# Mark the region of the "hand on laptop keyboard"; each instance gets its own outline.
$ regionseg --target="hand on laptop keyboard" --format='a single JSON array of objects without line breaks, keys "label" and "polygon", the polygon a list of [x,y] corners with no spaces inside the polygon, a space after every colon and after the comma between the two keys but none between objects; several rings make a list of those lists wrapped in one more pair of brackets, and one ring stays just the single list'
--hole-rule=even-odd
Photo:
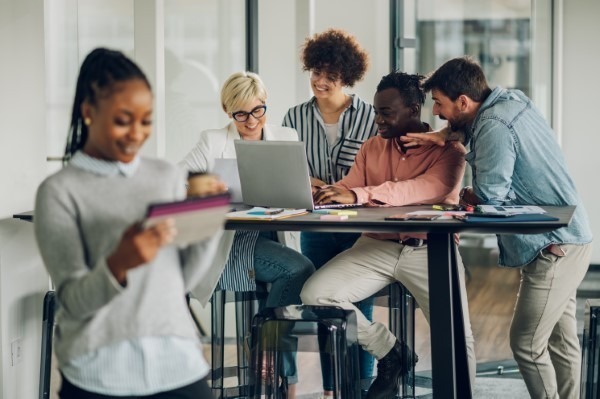
[{"label": "hand on laptop keyboard", "polygon": [[355,204],[357,200],[356,196],[354,192],[340,187],[330,186],[319,189],[313,195],[315,205],[332,204],[330,203],[343,204]]}]

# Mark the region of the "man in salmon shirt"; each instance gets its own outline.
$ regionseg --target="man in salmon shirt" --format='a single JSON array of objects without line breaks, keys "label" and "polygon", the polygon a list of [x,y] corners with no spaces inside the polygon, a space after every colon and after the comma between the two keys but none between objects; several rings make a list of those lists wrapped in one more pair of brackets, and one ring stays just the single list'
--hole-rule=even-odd
[{"label": "man in salmon shirt", "polygon": [[[433,145],[405,148],[398,138],[409,132],[425,132],[431,130],[429,125],[420,119],[421,108],[424,103],[425,95],[420,85],[421,76],[392,71],[381,79],[375,95],[374,104],[378,134],[363,144],[348,175],[334,185],[321,188],[314,195],[315,203],[359,203],[369,206],[399,206],[419,204],[458,204],[461,181],[465,167],[465,148],[456,142],[442,147]],[[353,304],[367,298],[388,285],[399,281],[409,290],[429,320],[428,268],[426,234],[415,233],[403,234],[386,234],[364,233],[352,248],[336,256],[307,280],[300,296],[306,305],[337,306],[355,311],[357,316],[359,344],[379,361],[377,376],[367,394],[367,399],[380,399],[393,397],[397,394],[399,378],[406,373],[403,360],[416,362],[417,356],[381,322],[369,322]],[[464,267],[459,255],[458,262],[470,377],[474,381],[476,363],[464,281]]]}]

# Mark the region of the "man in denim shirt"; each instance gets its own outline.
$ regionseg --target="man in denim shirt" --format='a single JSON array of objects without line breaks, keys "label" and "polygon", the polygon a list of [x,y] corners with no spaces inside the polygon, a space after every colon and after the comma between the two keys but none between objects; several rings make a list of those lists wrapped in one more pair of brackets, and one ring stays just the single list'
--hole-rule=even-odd
[{"label": "man in denim shirt", "polygon": [[585,210],[569,175],[553,131],[529,99],[520,90],[490,89],[480,66],[467,56],[448,61],[428,77],[422,85],[426,91],[431,91],[434,102],[433,113],[448,122],[448,132],[444,135],[413,135],[413,143],[436,141],[441,137],[452,137],[455,132],[462,131],[471,142],[471,152],[465,157],[473,169],[473,187],[465,187],[461,192],[461,201],[471,204],[487,204],[559,206],[577,205],[570,226],[546,233],[533,235],[498,235],[501,266],[521,267],[521,282],[510,330],[511,348],[532,398],[579,398],[581,357],[576,325],[576,290],[584,277],[590,263],[592,235]]}]

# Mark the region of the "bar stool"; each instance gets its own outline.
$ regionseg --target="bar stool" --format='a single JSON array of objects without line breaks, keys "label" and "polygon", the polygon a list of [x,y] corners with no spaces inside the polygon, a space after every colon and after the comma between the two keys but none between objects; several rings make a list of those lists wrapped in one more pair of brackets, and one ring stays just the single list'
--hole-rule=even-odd
[{"label": "bar stool", "polygon": [[57,306],[56,296],[54,291],[49,291],[44,295],[41,346],[40,374],[39,381],[39,399],[50,399],[50,384],[52,355],[52,349],[54,326],[55,313]]},{"label": "bar stool", "polygon": [[[249,381],[248,371],[249,367],[248,362],[247,343],[249,339],[252,318],[258,310],[258,301],[265,300],[268,294],[265,284],[257,284],[257,290],[252,292],[238,292],[219,290],[215,290],[211,298],[211,386],[213,394],[216,399],[247,397]],[[225,305],[229,302],[235,302],[236,340],[237,365],[224,367],[225,347]],[[224,379],[229,377],[237,377],[237,385],[232,387],[224,387]]]},{"label": "bar stool", "polygon": [[[269,308],[261,310],[254,318],[252,323],[251,344],[250,387],[249,397],[259,399],[265,394],[265,398],[283,398],[279,389],[280,359],[282,352],[292,352],[298,349],[294,339],[289,339],[290,336],[312,335],[316,337],[319,325],[324,326],[328,332],[327,351],[332,356],[334,391],[338,398],[351,399],[360,399],[360,386],[358,362],[358,345],[356,325],[356,316],[354,312],[337,307],[324,306],[292,305],[287,307]],[[319,350],[316,344],[311,349]]]},{"label": "bar stool", "polygon": [[[389,311],[388,323],[390,331],[400,340],[406,343],[409,349],[414,351],[415,347],[415,314],[416,302],[408,290],[401,283],[397,282],[389,285],[387,287],[375,294],[375,306],[380,306],[387,307]],[[415,394],[415,365],[411,362],[406,362],[409,364],[404,364],[404,369],[408,371],[401,378],[399,390],[399,398],[414,398]],[[387,296],[388,300],[384,301]]]}]

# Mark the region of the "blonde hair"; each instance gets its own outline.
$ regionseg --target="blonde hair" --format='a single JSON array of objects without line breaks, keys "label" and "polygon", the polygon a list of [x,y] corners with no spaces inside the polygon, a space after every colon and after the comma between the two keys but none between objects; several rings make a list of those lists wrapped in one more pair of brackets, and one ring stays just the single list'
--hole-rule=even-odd
[{"label": "blonde hair", "polygon": [[229,114],[238,111],[242,107],[255,99],[259,99],[261,102],[266,103],[267,93],[265,85],[257,74],[250,72],[238,72],[231,75],[225,82],[221,91],[221,102],[224,111]]}]

